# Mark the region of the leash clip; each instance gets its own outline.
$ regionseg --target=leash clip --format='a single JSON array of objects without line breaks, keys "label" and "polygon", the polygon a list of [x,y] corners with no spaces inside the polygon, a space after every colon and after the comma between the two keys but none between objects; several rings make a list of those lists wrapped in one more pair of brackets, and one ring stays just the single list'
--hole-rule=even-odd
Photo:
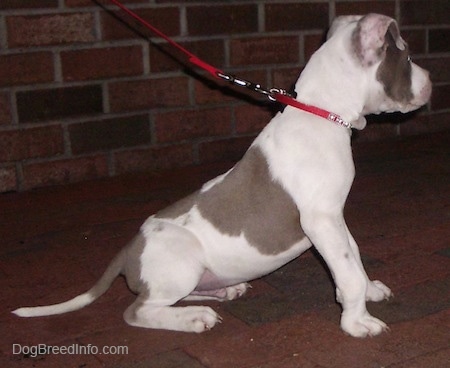
[{"label": "leash clip", "polygon": [[218,71],[217,76],[220,78],[230,83],[238,86],[247,88],[251,90],[268,96],[271,95],[269,91],[264,89],[260,84],[256,84],[252,82],[239,78],[236,77],[232,75],[223,73]]},{"label": "leash clip", "polygon": [[268,97],[270,101],[275,102],[278,100],[272,95],[281,95],[285,96],[292,97],[286,90],[279,88],[271,88],[269,91],[270,93]]},{"label": "leash clip", "polygon": [[247,88],[255,92],[265,95],[270,101],[274,102],[277,100],[273,95],[280,94],[287,96],[290,96],[286,90],[278,88],[272,88],[269,90],[265,89],[259,84],[254,83],[240,78],[238,78],[232,75],[221,73],[223,72],[218,72],[217,75],[220,78],[230,83],[238,86]]}]

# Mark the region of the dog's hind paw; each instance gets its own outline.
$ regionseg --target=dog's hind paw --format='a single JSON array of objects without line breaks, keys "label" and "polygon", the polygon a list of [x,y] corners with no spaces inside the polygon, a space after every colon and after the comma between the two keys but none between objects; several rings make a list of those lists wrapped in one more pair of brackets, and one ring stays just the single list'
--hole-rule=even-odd
[{"label": "dog's hind paw", "polygon": [[372,337],[381,334],[381,333],[389,330],[389,327],[382,321],[366,313],[362,318],[356,319],[349,319],[341,318],[341,327],[343,331],[352,336],[361,338],[368,337]]},{"label": "dog's hind paw", "polygon": [[226,299],[229,300],[233,300],[238,298],[244,295],[249,287],[251,289],[251,285],[247,283],[242,283],[232,286],[226,288]]},{"label": "dog's hind paw", "polygon": [[191,294],[184,298],[184,300],[189,301],[212,300],[222,301],[220,302],[226,301],[233,300],[238,298],[245,294],[248,288],[251,288],[251,284],[246,283],[239,284],[220,289],[213,290],[199,291],[193,291]]},{"label": "dog's hind paw", "polygon": [[214,310],[208,307],[197,307],[185,307],[188,308],[184,311],[188,312],[184,316],[184,322],[185,326],[179,329],[188,332],[194,332],[199,333],[211,330],[217,323],[221,323],[222,319]]},{"label": "dog's hind paw", "polygon": [[376,280],[369,282],[366,294],[366,300],[376,302],[384,300],[393,297],[393,294],[390,288],[380,281]]}]

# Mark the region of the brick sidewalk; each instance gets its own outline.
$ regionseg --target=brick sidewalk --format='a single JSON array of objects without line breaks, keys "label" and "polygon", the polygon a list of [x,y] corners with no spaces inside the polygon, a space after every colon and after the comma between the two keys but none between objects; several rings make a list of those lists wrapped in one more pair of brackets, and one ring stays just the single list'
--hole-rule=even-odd
[{"label": "brick sidewalk", "polygon": [[[225,320],[212,330],[201,335],[133,328],[126,325],[122,318],[123,310],[134,300],[122,278],[118,279],[107,293],[92,305],[76,312],[59,316],[22,320],[8,313],[19,306],[60,302],[88,289],[100,275],[112,257],[134,234],[147,216],[200,186],[203,182],[228,168],[230,164],[212,165],[157,174],[144,174],[60,187],[51,187],[23,193],[0,194],[0,236],[2,240],[0,255],[1,310],[0,367],[69,367],[242,368],[341,367],[374,368],[441,368],[447,366],[450,356],[450,288],[449,207],[450,189],[449,132],[374,143],[358,144],[354,146],[357,175],[346,209],[347,221],[359,245],[370,278],[383,280],[396,294],[389,302],[369,303],[368,309],[389,324],[391,331],[369,339],[357,339],[345,336],[339,328],[340,306],[335,303],[332,283],[317,256],[309,252],[272,274],[252,283],[253,288],[242,299],[225,303],[208,302]],[[39,344],[69,347],[84,345],[99,350],[97,354],[79,355],[52,354],[48,355],[14,354],[14,348],[32,346]],[[100,354],[104,347],[113,349],[126,345],[129,354]]]}]

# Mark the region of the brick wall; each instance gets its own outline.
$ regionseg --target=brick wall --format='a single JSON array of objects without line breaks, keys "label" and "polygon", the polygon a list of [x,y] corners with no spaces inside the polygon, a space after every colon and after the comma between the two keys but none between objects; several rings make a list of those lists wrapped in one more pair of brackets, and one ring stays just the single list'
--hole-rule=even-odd
[{"label": "brick wall", "polygon": [[[116,18],[124,17],[106,0],[0,0],[0,192],[29,189],[41,186],[79,181],[145,170],[153,170],[226,160],[238,160],[253,138],[271,117],[272,109],[252,96],[211,82],[204,74],[188,70],[176,60],[179,54],[157,39],[147,42],[141,35],[152,35],[141,27],[135,32]],[[319,0],[281,1],[259,0],[251,1],[127,0],[126,4],[196,54],[218,67],[267,86],[290,87],[311,53],[320,45],[329,22],[335,15],[379,12],[398,18],[417,63],[431,70],[435,87],[431,104],[419,114],[408,116],[408,123],[396,115],[377,119],[355,140],[380,139],[401,134],[416,134],[445,129],[449,126],[450,98],[449,0],[379,0],[363,1]]]}]

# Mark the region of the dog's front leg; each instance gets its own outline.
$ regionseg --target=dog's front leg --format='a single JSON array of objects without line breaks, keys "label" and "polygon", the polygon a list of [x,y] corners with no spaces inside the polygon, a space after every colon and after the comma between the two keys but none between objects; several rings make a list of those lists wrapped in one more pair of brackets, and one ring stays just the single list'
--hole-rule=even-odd
[{"label": "dog's front leg", "polygon": [[[360,255],[359,248],[357,244],[349,230],[347,224],[346,226],[347,236],[354,255],[362,271],[366,278],[367,284],[366,301],[371,301],[376,302],[388,299],[393,296],[392,290],[379,280],[370,280],[364,268]],[[337,289],[336,291],[337,301],[340,302],[340,291]]]},{"label": "dog's front leg", "polygon": [[343,310],[341,318],[341,328],[350,335],[357,337],[375,336],[388,328],[385,323],[371,316],[366,309],[366,296],[369,286],[369,282],[359,257],[359,251],[356,255],[357,250],[356,243],[350,244],[355,240],[350,240],[342,214],[316,212],[307,214],[302,220],[302,226],[308,236],[327,264],[333,276],[336,286],[339,291],[340,300]]}]

